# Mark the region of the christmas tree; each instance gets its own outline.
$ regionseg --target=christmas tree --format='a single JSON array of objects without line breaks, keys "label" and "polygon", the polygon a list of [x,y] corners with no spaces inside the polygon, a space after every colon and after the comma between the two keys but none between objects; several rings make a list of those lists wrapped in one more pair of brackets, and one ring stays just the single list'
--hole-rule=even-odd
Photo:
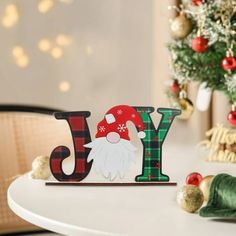
[{"label": "christmas tree", "polygon": [[173,75],[174,80],[169,88],[167,93],[173,107],[180,107],[184,112],[182,118],[187,119],[191,114],[193,110],[193,105],[187,96],[187,92],[186,87],[188,83],[195,81],[200,84],[199,96],[202,97],[204,104],[199,104],[199,109],[203,111],[207,109],[210,103],[211,92],[215,90],[221,91],[225,94],[232,106],[232,110],[228,115],[228,119],[231,125],[236,125],[236,56],[236,0],[182,0],[182,4],[178,7],[171,7],[178,11],[178,16],[171,22],[171,28],[173,39],[168,46],[170,52]]}]

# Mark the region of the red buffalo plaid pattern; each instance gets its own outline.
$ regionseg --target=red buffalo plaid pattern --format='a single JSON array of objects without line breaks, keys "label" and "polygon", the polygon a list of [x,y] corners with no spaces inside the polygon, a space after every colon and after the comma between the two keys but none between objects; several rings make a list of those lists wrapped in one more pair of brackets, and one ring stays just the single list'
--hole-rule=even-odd
[{"label": "red buffalo plaid pattern", "polygon": [[63,146],[56,147],[51,154],[50,159],[50,165],[51,171],[54,177],[59,181],[80,181],[84,179],[88,174],[91,168],[92,162],[87,163],[87,159],[90,149],[85,148],[83,145],[91,142],[90,134],[86,118],[90,116],[90,112],[63,112],[59,113],[55,113],[56,119],[65,119],[68,123],[70,127],[73,140],[74,147],[75,163],[74,170],[72,174],[68,175],[63,172],[62,165],[62,161],[66,158],[70,156],[70,151],[67,147]]}]

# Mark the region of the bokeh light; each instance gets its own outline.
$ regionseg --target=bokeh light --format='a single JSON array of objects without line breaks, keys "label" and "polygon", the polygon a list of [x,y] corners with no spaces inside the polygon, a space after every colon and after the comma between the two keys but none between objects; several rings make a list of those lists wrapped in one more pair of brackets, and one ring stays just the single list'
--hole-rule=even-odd
[{"label": "bokeh light", "polygon": [[49,51],[51,48],[51,43],[48,39],[44,38],[45,39],[41,39],[38,44],[38,48],[42,51],[45,52]]},{"label": "bokeh light", "polygon": [[5,9],[4,14],[1,21],[2,25],[7,28],[13,27],[19,20],[19,12],[18,7],[14,4],[10,4],[5,7]]},{"label": "bokeh light", "polygon": [[71,44],[72,42],[72,41],[71,37],[67,36],[63,34],[59,34],[56,38],[56,43],[60,46],[67,46]]},{"label": "bokeh light", "polygon": [[51,53],[52,57],[56,59],[58,59],[62,57],[63,56],[63,52],[61,48],[57,47],[53,47],[55,48],[52,48]]},{"label": "bokeh light", "polygon": [[28,66],[29,64],[29,57],[26,55],[22,55],[24,56],[20,56],[16,61],[16,63],[19,67],[24,68]]},{"label": "bokeh light", "polygon": [[53,0],[40,0],[38,4],[38,8],[39,12],[44,14],[51,10],[54,5],[54,4]]},{"label": "bokeh light", "polygon": [[67,81],[61,81],[59,84],[59,90],[64,93],[68,92],[69,91],[71,87],[69,82]]},{"label": "bokeh light", "polygon": [[28,55],[25,53],[24,48],[18,45],[12,48],[12,54],[15,60],[16,65],[19,67],[24,68],[28,66],[29,64],[29,60],[30,62]]},{"label": "bokeh light", "polygon": [[13,47],[12,51],[12,55],[16,58],[17,58],[21,57],[24,53],[24,49],[20,46],[17,46]]}]

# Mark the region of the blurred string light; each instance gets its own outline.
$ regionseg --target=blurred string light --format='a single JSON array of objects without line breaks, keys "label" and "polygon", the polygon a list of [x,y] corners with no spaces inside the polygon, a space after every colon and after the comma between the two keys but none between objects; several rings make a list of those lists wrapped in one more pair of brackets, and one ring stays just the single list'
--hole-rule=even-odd
[{"label": "blurred string light", "polygon": [[[54,6],[54,4],[57,2],[54,0],[39,0],[38,5],[38,11],[43,14],[44,14],[50,11]],[[74,2],[74,0],[60,0],[61,3],[70,4]]]},{"label": "blurred string light", "polygon": [[[72,42],[72,38],[70,36],[62,34],[58,34],[55,40],[50,40],[46,38],[41,39],[38,43],[39,50],[45,53],[50,53],[51,56],[56,59],[62,58],[63,54],[63,47],[69,46]],[[19,20],[20,16],[18,7],[14,4],[9,4],[5,7],[3,16],[0,19],[3,26],[7,28],[13,27]],[[30,61],[29,57],[21,46],[16,46],[12,48],[12,54],[15,60],[16,65],[22,68],[28,67]],[[38,0],[38,10],[42,13],[46,13],[52,9],[56,0]],[[60,86],[61,90],[65,92],[70,89],[70,85],[67,81],[63,81]],[[60,2],[68,4],[73,3],[73,0],[60,0]]]},{"label": "blurred string light", "polygon": [[69,91],[71,87],[69,82],[67,81],[61,81],[59,84],[59,90],[64,93],[68,92]]},{"label": "blurred string light", "polygon": [[38,43],[38,47],[41,51],[46,52],[48,52],[51,48],[51,42],[46,38],[41,39]]},{"label": "blurred string light", "polygon": [[45,53],[50,53],[50,54],[54,59],[58,59],[62,58],[64,54],[63,47],[69,46],[72,42],[72,38],[70,36],[62,34],[60,34],[56,36],[55,40],[50,40],[46,38],[41,39],[38,43],[38,46],[39,50]]},{"label": "blurred string light", "polygon": [[29,62],[29,57],[26,55],[24,55],[20,57],[16,62],[16,63],[19,67],[24,68],[28,66]]},{"label": "blurred string light", "polygon": [[27,54],[25,53],[24,49],[20,46],[16,46],[12,48],[12,54],[15,60],[16,65],[19,67],[24,68],[28,66],[29,64],[29,58]]},{"label": "blurred string light", "polygon": [[23,56],[24,52],[23,48],[19,46],[15,46],[12,50],[12,53],[15,58],[19,58],[19,57]]},{"label": "blurred string light", "polygon": [[61,48],[59,47],[56,47],[52,48],[51,52],[50,52],[52,57],[56,59],[58,59],[62,57],[63,56],[63,52]]},{"label": "blurred string light", "polygon": [[54,5],[54,1],[52,0],[40,0],[38,3],[38,11],[43,14],[44,14],[48,12],[52,9]]},{"label": "blurred string light", "polygon": [[2,25],[7,28],[10,28],[14,26],[19,20],[19,16],[20,16],[18,7],[14,4],[10,4],[6,6],[4,10],[4,14],[1,20]]},{"label": "blurred string light", "polygon": [[72,38],[63,34],[59,34],[56,38],[56,41],[57,45],[62,46],[69,46],[72,42]]}]

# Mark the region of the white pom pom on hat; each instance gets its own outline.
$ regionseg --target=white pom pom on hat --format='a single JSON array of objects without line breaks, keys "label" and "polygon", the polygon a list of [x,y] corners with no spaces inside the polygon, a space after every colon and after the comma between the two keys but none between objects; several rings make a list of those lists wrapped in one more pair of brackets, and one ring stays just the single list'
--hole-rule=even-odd
[{"label": "white pom pom on hat", "polygon": [[144,131],[140,131],[139,133],[138,131],[138,136],[141,140],[142,139],[146,137],[146,133]]}]

